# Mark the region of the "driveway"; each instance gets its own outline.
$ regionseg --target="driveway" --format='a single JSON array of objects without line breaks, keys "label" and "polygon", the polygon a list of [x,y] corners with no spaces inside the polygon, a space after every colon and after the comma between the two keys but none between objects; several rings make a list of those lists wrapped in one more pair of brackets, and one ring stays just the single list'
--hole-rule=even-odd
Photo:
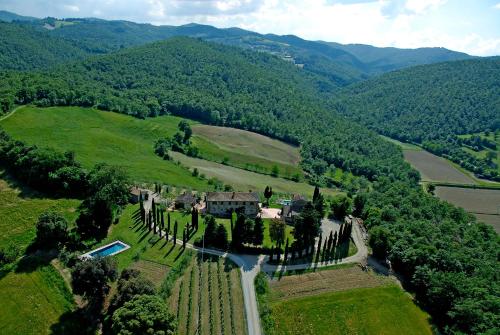
[{"label": "driveway", "polygon": [[[230,259],[239,266],[241,273],[241,282],[244,300],[247,324],[248,335],[261,335],[262,333],[254,283],[255,277],[261,271],[270,272],[305,269],[312,268],[318,268],[336,264],[355,263],[361,263],[365,264],[368,254],[368,250],[363,240],[362,233],[356,220],[353,226],[352,238],[358,250],[355,255],[339,260],[334,260],[326,262],[310,263],[291,265],[273,265],[267,264],[268,255],[255,255],[235,254],[207,248],[202,249],[189,243],[186,244],[186,248],[193,249],[205,253],[222,257],[226,257]],[[322,223],[323,236],[339,229],[339,222],[324,219]],[[147,212],[151,205],[151,201],[143,202]],[[183,240],[177,240],[177,243],[181,244]],[[153,195],[151,192],[149,198],[152,199]]]},{"label": "driveway", "polygon": [[262,207],[261,210],[261,217],[264,218],[272,219],[275,218],[280,218],[281,209],[277,208],[266,208]]}]

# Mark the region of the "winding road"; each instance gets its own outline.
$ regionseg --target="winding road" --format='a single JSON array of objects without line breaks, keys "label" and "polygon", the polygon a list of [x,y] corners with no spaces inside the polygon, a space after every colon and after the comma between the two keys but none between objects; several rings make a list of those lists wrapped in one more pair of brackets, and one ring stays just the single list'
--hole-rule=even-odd
[{"label": "winding road", "polygon": [[[357,254],[343,259],[324,262],[299,264],[293,265],[275,265],[267,264],[268,255],[257,255],[235,254],[207,248],[200,248],[187,242],[186,247],[200,252],[222,257],[226,257],[230,259],[239,266],[241,273],[241,280],[246,316],[248,335],[261,335],[262,333],[254,283],[255,277],[260,271],[269,272],[318,268],[339,264],[356,263],[365,263],[368,256],[368,250],[363,239],[359,225],[356,220],[352,231],[352,238],[357,248]],[[150,192],[149,200],[144,202],[144,206],[147,212],[151,207],[151,200],[157,196]],[[335,228],[331,227],[327,227],[327,221],[321,223],[325,235]],[[182,244],[182,240],[177,239],[177,243]]]}]

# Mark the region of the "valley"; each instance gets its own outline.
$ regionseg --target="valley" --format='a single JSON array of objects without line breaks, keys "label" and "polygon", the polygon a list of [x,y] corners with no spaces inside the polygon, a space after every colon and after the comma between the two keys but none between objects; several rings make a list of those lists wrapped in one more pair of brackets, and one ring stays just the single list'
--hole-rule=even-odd
[{"label": "valley", "polygon": [[[0,5],[0,330],[8,335],[41,334],[127,335],[144,334],[216,335],[347,334],[475,334],[496,334],[500,328],[498,261],[500,222],[499,100],[500,56],[481,57],[440,47],[408,49],[370,46],[352,40],[349,16],[340,30],[335,19],[321,28],[323,36],[312,31],[322,17],[305,10],[298,16],[287,11],[299,5],[290,3],[218,2],[113,2],[113,20],[107,20],[100,2],[90,16],[84,1],[58,8],[41,0],[23,16],[3,10],[28,4],[30,0]],[[320,7],[335,14],[372,6],[371,16],[388,21],[437,14],[451,1],[415,9],[411,3],[334,1],[299,6]],[[201,11],[195,20],[214,23],[223,16],[246,27],[257,27],[257,21],[271,17],[289,34],[297,22],[308,26],[303,35],[318,36],[312,41],[293,35],[264,34],[239,28],[220,28],[202,24],[164,25],[167,19],[189,20],[191,11]],[[413,20],[400,30],[408,45],[421,45]],[[334,32],[357,44],[344,44],[320,40]],[[51,15],[42,19],[33,16],[42,6]],[[141,24],[123,19],[148,16]],[[388,35],[372,30],[382,44]],[[367,22],[358,22],[356,29],[366,29]],[[274,9],[260,18],[252,14]]]}]

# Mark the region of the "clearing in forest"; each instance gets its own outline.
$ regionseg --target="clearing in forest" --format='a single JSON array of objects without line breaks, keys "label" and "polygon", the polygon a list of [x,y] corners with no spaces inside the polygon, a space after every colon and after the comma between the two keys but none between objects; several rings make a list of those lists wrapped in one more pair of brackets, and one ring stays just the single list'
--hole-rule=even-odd
[{"label": "clearing in forest", "polygon": [[435,194],[442,199],[447,201],[455,205],[463,208],[467,211],[476,215],[479,220],[492,225],[497,232],[500,232],[500,190],[484,189],[459,188],[457,187],[445,187],[437,186],[435,192]]},{"label": "clearing in forest", "polygon": [[277,175],[289,178],[293,177],[301,179],[304,174],[298,165],[300,161],[300,155],[299,148],[275,139],[248,131],[232,128],[203,125],[196,125],[192,127],[194,135],[193,142],[200,150],[203,158],[252,171],[267,174],[272,174],[274,168]]},{"label": "clearing in forest", "polygon": [[453,166],[452,163],[443,158],[437,156],[423,150],[419,151],[413,150],[404,150],[404,157],[412,166],[420,172],[423,181],[445,182],[450,183],[468,184],[472,185],[477,183],[473,179]]},{"label": "clearing in forest", "polygon": [[204,259],[199,252],[197,257],[193,257],[190,265],[176,283],[169,299],[170,310],[177,311],[178,333],[182,335],[198,334],[202,335],[219,334],[230,334],[234,335],[247,334],[240,274],[239,269],[233,263],[226,259],[205,255]]}]

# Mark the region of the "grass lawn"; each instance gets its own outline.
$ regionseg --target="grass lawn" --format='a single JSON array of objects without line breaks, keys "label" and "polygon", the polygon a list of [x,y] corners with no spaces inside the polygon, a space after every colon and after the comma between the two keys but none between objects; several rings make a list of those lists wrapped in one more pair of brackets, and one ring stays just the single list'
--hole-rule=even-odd
[{"label": "grass lawn", "polygon": [[[271,222],[272,219],[263,219],[264,225],[264,236],[263,247],[268,248],[272,247],[273,245],[270,238],[269,231],[269,226]],[[291,246],[294,240],[294,237],[292,233],[293,231],[293,227],[289,225],[286,225],[285,240],[285,244],[288,237],[289,241],[289,245]],[[284,244],[282,247],[283,251],[285,247],[285,245]]]},{"label": "grass lawn", "polygon": [[71,223],[76,217],[76,209],[79,204],[79,200],[65,199],[49,199],[34,192],[27,188],[20,188],[12,182],[5,176],[5,172],[0,170],[0,248],[10,245],[14,245],[21,252],[29,245],[35,236],[35,226],[39,215],[48,209],[63,214]]},{"label": "grass lawn", "polygon": [[342,291],[284,300],[270,304],[275,322],[274,334],[312,334],[317,335],[326,334],[330,335],[357,334],[398,334],[413,335],[432,334],[427,314],[420,310],[403,290],[395,285],[372,288],[365,288]]},{"label": "grass lawn", "polygon": [[56,271],[52,265],[43,265],[33,270],[8,272],[0,281],[0,328],[2,334],[51,334],[50,327],[58,322],[59,318],[66,312],[70,312],[74,305],[73,297],[60,274]]}]

